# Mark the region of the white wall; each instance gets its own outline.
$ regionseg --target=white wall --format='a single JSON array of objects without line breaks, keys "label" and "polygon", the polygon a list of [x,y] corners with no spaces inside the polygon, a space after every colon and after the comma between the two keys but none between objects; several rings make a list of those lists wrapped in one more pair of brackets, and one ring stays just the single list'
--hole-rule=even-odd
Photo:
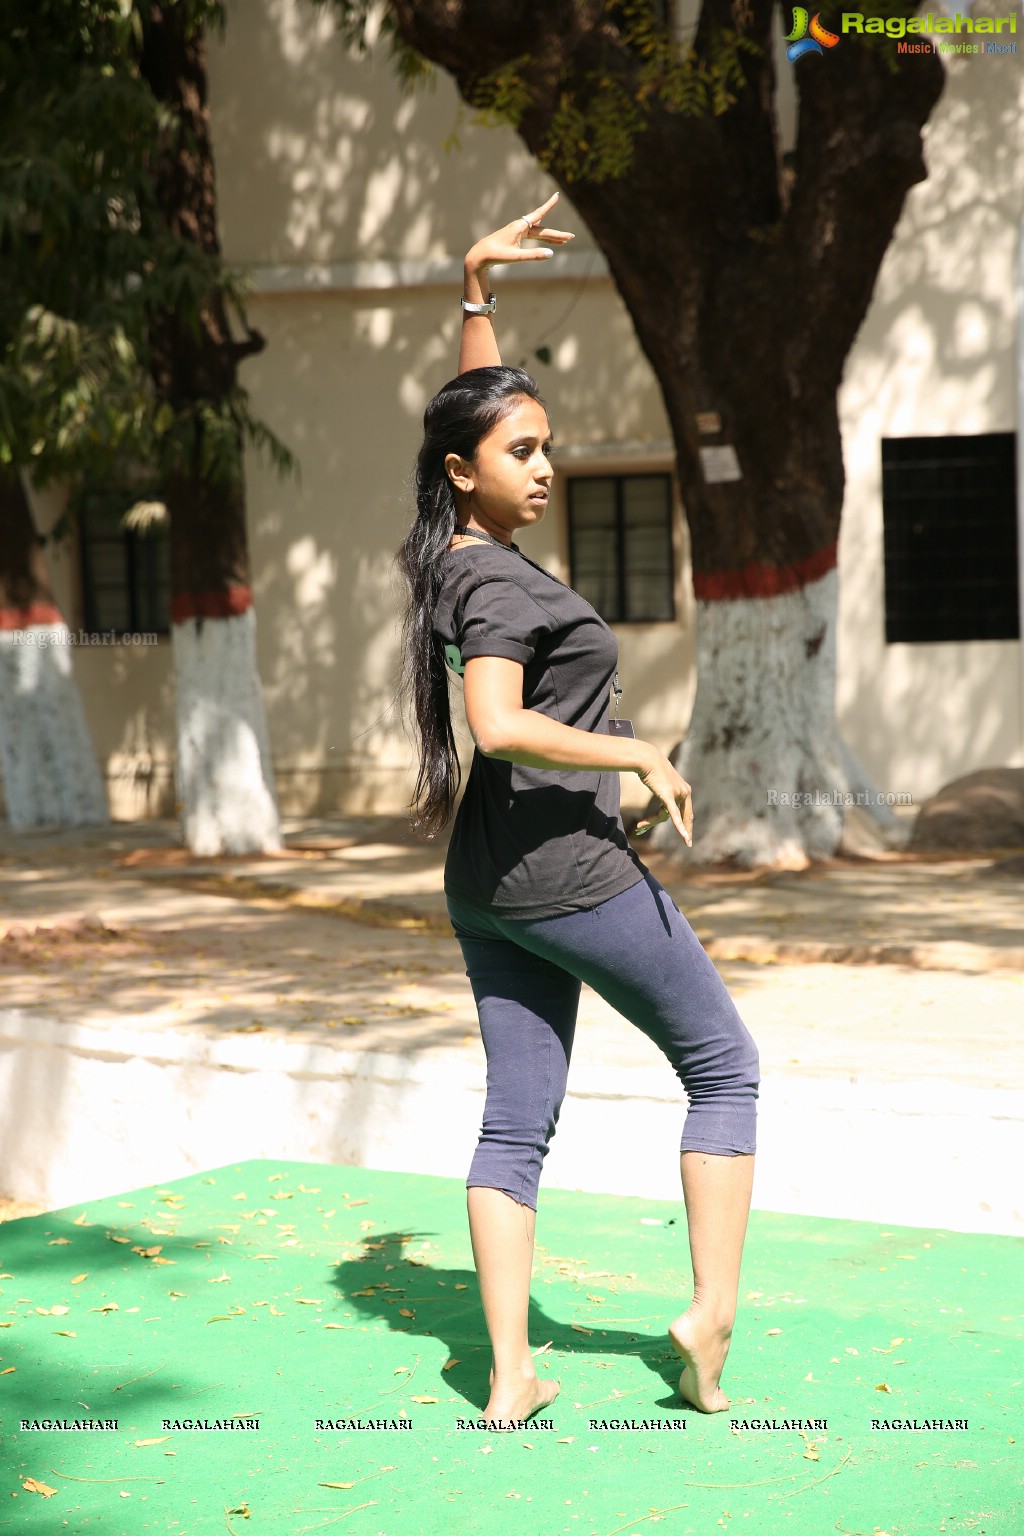
[{"label": "white wall", "polygon": [[[1016,359],[1021,318],[1017,271],[1020,223],[1024,213],[1024,167],[1020,131],[1024,113],[1024,76],[1018,55],[948,58],[946,88],[925,131],[928,180],[912,189],[881,271],[874,298],[846,368],[840,395],[847,491],[840,555],[839,708],[847,735],[883,789],[913,791],[916,803],[952,777],[988,764],[1024,764],[1024,723],[1021,706],[1021,644],[1015,641],[886,645],[884,631],[880,438],[887,436],[966,435],[1018,429]],[[979,0],[972,13],[1008,14]]]}]

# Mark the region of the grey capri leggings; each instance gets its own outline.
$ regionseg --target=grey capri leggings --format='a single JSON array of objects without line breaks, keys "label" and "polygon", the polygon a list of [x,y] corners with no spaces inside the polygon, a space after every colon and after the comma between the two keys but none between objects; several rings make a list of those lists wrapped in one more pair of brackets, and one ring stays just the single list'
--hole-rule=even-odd
[{"label": "grey capri leggings", "polygon": [[649,872],[636,885],[596,906],[551,918],[518,920],[447,897],[448,912],[463,953],[476,1002],[487,1061],[487,1087],[482,1129],[466,1184],[499,1189],[535,1210],[540,1176],[564,1096],[582,981],[659,1045],[676,1072],[690,1099],[680,1149],[730,1156],[754,1153],[759,1064],[758,1051],[714,966],[669,894]]}]

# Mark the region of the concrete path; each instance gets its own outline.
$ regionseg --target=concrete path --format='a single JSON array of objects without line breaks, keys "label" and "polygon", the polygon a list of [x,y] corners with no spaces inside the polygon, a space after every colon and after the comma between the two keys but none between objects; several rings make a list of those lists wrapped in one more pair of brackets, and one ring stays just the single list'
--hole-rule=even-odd
[{"label": "concrete path", "polygon": [[[0,836],[0,1086],[7,1108],[0,1134],[8,1194],[48,1206],[249,1156],[284,1156],[453,1175],[465,1172],[479,1123],[484,1067],[470,988],[445,913],[442,889],[444,847],[415,843],[402,820],[337,818],[286,822],[286,853],[267,859],[193,860],[170,822]],[[1023,1208],[1015,1175],[1024,1147],[1024,1068],[1018,1042],[1024,1017],[1024,903],[1019,859],[838,861],[803,873],[690,873],[686,879],[645,854],[716,962],[762,1052],[757,1207],[1019,1234]],[[665,1198],[675,1195],[683,1093],[656,1049],[590,990],[585,988],[568,1098],[545,1172],[545,1184]]]}]

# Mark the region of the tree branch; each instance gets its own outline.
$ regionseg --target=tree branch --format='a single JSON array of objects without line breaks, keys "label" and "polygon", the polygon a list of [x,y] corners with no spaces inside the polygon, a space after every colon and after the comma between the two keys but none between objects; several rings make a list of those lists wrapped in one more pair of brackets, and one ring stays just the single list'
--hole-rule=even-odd
[{"label": "tree branch", "polygon": [[266,346],[265,336],[257,329],[247,325],[247,338],[243,341],[235,341],[231,343],[230,349],[236,365],[245,358],[260,353]]},{"label": "tree branch", "polygon": [[776,225],[782,210],[782,159],[775,105],[776,91],[772,28],[775,0],[703,0],[694,47],[700,57],[710,58],[714,37],[731,28],[755,45],[757,51],[744,51],[738,55],[744,83],[725,113],[713,119],[721,142],[721,157],[728,169],[726,184],[736,229]]},{"label": "tree branch", "polygon": [[810,69],[801,74],[793,192],[781,240],[787,272],[787,334],[794,339],[792,366],[802,367],[804,348],[825,349],[835,361],[833,384],[838,388],[842,367],[867,310],[878,272],[911,186],[926,178],[921,131],[944,87],[945,71],[937,56],[915,55],[907,60],[871,46],[850,47],[841,70]]}]

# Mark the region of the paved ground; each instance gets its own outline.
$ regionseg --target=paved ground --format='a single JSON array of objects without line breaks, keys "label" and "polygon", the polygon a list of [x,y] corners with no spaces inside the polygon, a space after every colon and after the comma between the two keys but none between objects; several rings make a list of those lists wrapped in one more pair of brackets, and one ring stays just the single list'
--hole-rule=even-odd
[{"label": "paved ground", "polygon": [[[145,1008],[155,1029],[168,1020],[216,1028],[361,1029],[349,1042],[378,1046],[458,1040],[475,1017],[441,893],[444,848],[414,842],[402,821],[368,818],[287,822],[285,854],[255,859],[195,859],[178,846],[174,823],[115,824],[107,833],[87,828],[64,834],[0,832],[0,952],[7,1004],[78,1016],[98,1003],[106,1017]],[[737,993],[775,992],[792,1000],[775,1029],[813,1027],[824,1020],[818,987],[862,998],[848,1017],[852,1038],[839,1042],[843,1071],[854,1038],[869,1050],[873,1000],[885,1000],[876,1021],[888,1037],[904,990],[916,1008],[938,1010],[917,1022],[935,1048],[935,1018],[949,1019],[948,1045],[955,1051],[987,1021],[996,1028],[987,1042],[998,1051],[1002,1028],[1020,1017],[1024,943],[1021,858],[921,861],[899,856],[879,861],[838,860],[802,873],[680,873],[654,858],[647,858]],[[963,1065],[991,1081],[990,1062]]]},{"label": "paved ground", "polygon": [[[174,823],[121,824],[60,834],[0,832],[0,969],[4,1017],[104,1030],[216,1037],[256,1034],[296,1044],[329,1042],[350,1052],[449,1062],[453,1051],[483,1069],[472,999],[441,893],[444,848],[415,842],[401,819],[289,820],[284,854],[266,859],[195,859],[180,847]],[[841,860],[800,873],[689,873],[686,877],[645,855],[714,958],[761,1050],[763,1071],[808,1094],[826,1083],[875,1085],[877,1092],[988,1094],[986,1114],[1006,1118],[990,1095],[1024,1093],[1019,1036],[1024,1013],[1021,858],[921,861],[899,855],[871,861]],[[574,1071],[611,1083],[624,1073],[663,1070],[661,1059],[646,1039],[585,988]]]},{"label": "paved ground", "polygon": [[[195,859],[179,847],[174,823],[117,824],[107,832],[0,834],[0,950],[5,1004],[73,1021],[144,1017],[151,1029],[280,1030],[310,1038],[343,1029],[347,1048],[429,1050],[435,1045],[478,1044],[472,999],[444,909],[442,878],[444,848],[417,845],[400,820],[361,818],[286,823],[286,854],[262,859]],[[802,873],[679,873],[647,859],[710,951],[771,1062],[802,1063],[846,1076],[862,1062],[891,1077],[934,1070],[983,1083],[1024,1085],[1016,1027],[1024,1018],[1024,905],[1016,860],[837,862]],[[615,1025],[593,1044],[614,1064],[637,1049],[648,1060],[649,1044],[588,992],[584,1020]]]}]

